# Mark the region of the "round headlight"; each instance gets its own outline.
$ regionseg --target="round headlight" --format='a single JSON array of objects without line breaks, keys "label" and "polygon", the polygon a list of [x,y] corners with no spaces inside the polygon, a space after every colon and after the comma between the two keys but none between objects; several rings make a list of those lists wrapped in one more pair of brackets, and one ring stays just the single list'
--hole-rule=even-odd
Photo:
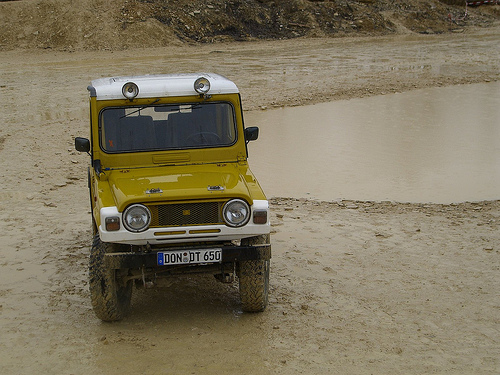
[{"label": "round headlight", "polygon": [[206,94],[210,89],[210,83],[208,79],[204,77],[200,77],[195,81],[194,86],[195,91],[199,94]]},{"label": "round headlight", "polygon": [[130,100],[134,99],[138,94],[139,93],[139,89],[137,85],[135,83],[131,82],[128,82],[124,84],[122,88],[122,93],[125,97],[126,98]]},{"label": "round headlight", "polygon": [[124,211],[123,216],[123,223],[126,229],[132,232],[140,232],[146,230],[149,226],[151,220],[151,216],[150,212],[148,208],[139,204],[135,204],[130,206]]},{"label": "round headlight", "polygon": [[233,227],[237,227],[245,225],[248,221],[250,217],[250,209],[248,204],[242,200],[236,199],[230,201],[226,203],[223,209],[223,216],[225,223],[229,226]]}]

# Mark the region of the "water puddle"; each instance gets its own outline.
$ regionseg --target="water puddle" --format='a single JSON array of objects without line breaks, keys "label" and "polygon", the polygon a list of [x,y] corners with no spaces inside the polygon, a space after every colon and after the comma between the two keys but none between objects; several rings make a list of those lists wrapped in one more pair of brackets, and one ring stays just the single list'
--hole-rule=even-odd
[{"label": "water puddle", "polygon": [[246,114],[246,126],[260,126],[260,139],[249,145],[251,165],[268,196],[305,197],[323,200],[350,199],[362,200],[446,203],[500,199],[500,82],[418,90],[406,93],[340,101],[309,106],[250,112]]}]

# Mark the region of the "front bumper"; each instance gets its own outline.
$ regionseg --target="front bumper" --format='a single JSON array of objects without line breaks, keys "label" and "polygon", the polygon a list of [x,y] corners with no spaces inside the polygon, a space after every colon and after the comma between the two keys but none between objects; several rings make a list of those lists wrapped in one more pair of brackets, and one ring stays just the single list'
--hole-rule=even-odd
[{"label": "front bumper", "polygon": [[[122,224],[118,231],[106,231],[104,224],[107,217],[118,217],[121,224],[123,222],[122,217],[122,213],[118,211],[117,207],[104,207],[100,209],[100,225],[98,229],[100,237],[103,242],[108,242],[140,246],[149,244],[163,246],[167,244],[194,242],[220,242],[236,240],[270,233],[270,224],[269,205],[267,200],[254,200],[251,209],[252,216],[247,224],[241,227],[232,227],[222,224],[180,226],[168,227],[152,227],[142,232],[137,233],[128,231]],[[253,215],[255,211],[261,211],[264,210],[268,212],[266,224],[257,224],[253,223]]]},{"label": "front bumper", "polygon": [[[109,253],[105,254],[105,263],[108,268],[115,269],[125,269],[148,268],[160,267],[164,268],[173,267],[178,267],[178,265],[174,266],[158,266],[157,260],[158,258],[158,252],[164,252],[180,250],[189,250],[206,249],[211,247],[203,246],[205,247],[195,247],[155,248],[149,252],[129,252]],[[251,260],[269,260],[271,257],[271,244],[261,244],[263,245],[241,246],[216,246],[222,249],[222,259],[221,263],[230,263]],[[190,267],[190,264],[185,265]]]}]

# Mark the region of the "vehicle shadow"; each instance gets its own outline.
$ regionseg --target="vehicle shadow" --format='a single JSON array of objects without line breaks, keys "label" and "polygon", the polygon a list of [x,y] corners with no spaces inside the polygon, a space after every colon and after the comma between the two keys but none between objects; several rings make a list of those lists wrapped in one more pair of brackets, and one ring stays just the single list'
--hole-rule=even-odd
[{"label": "vehicle shadow", "polygon": [[131,309],[129,315],[124,319],[130,322],[146,319],[168,321],[174,321],[181,318],[192,319],[199,319],[199,317],[218,316],[231,316],[236,317],[242,314],[237,283],[225,284],[219,282],[211,275],[191,275],[174,277],[167,279],[160,279],[157,285],[151,289],[139,288],[134,289]]}]

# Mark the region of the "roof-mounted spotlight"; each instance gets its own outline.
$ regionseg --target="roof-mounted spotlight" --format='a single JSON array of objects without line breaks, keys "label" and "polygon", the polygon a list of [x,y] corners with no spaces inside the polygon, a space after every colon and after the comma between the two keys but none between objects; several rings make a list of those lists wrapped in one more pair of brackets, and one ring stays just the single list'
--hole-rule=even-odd
[{"label": "roof-mounted spotlight", "polygon": [[135,83],[131,82],[128,82],[124,84],[122,88],[122,93],[127,99],[132,100],[137,96],[139,92],[139,88],[138,87]]},{"label": "roof-mounted spotlight", "polygon": [[208,79],[204,77],[201,77],[195,80],[194,87],[195,91],[202,96],[206,97],[208,96],[208,92],[210,89],[210,83]]}]

